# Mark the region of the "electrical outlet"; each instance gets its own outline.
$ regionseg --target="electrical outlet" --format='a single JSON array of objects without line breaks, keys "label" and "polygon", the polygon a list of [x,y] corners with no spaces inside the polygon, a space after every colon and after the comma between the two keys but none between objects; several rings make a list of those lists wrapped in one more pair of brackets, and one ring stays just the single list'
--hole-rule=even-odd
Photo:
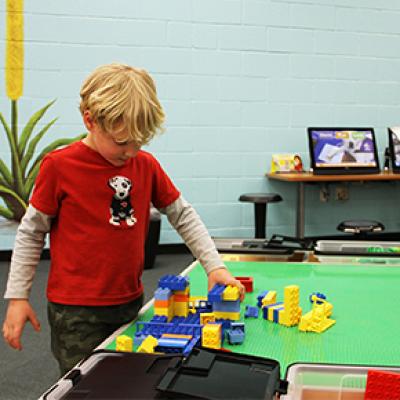
[{"label": "electrical outlet", "polygon": [[335,195],[335,199],[339,201],[344,201],[349,199],[349,194],[348,187],[344,186],[337,186],[336,188]]}]

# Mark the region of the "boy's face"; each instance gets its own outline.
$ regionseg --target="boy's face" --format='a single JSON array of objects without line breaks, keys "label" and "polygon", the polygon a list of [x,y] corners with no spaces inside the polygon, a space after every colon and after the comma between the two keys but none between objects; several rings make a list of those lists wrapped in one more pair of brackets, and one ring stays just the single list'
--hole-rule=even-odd
[{"label": "boy's face", "polygon": [[91,119],[90,113],[85,112],[83,117],[86,126],[89,131],[89,133],[85,141],[87,145],[96,151],[105,159],[114,166],[123,166],[128,159],[135,157],[140,149],[140,146],[135,143],[132,139],[125,139],[128,137],[126,129],[119,129],[115,132],[110,134],[102,130],[100,126]]}]

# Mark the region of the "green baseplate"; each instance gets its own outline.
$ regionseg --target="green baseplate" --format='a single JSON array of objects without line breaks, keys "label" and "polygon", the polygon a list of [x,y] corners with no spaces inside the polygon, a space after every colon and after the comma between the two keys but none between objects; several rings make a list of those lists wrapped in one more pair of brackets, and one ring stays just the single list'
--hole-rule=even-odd
[{"label": "green baseplate", "polygon": [[[241,305],[241,320],[245,320],[245,342],[240,345],[229,345],[225,340],[223,346],[233,351],[278,360],[283,375],[288,365],[298,362],[400,366],[400,348],[399,344],[400,332],[400,267],[374,266],[329,265],[323,264],[267,262],[226,262],[230,270],[234,276],[251,276],[254,280],[254,293],[247,293],[245,299]],[[313,292],[323,292],[334,308],[332,317],[337,323],[323,333],[300,332],[297,327],[286,327],[264,320],[260,311],[258,319],[244,319],[245,304],[256,305],[258,294],[264,290],[276,290],[278,294],[278,301],[282,301],[284,287],[293,284],[300,286],[300,304],[304,314],[312,308],[308,296]],[[191,296],[205,296],[207,292],[207,280],[202,267],[198,264],[189,274]],[[139,319],[145,321],[150,320],[153,314],[152,308]],[[135,331],[133,323],[123,334],[133,335]],[[115,350],[115,340],[106,347]]]}]

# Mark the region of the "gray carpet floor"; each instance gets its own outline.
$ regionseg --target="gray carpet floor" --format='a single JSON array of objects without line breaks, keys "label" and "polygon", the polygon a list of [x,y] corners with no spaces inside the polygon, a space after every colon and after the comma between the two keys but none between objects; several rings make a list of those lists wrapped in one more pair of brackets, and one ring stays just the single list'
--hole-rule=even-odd
[{"label": "gray carpet floor", "polygon": [[[23,400],[36,399],[48,389],[59,377],[58,366],[50,351],[50,333],[46,315],[47,303],[45,291],[49,266],[49,261],[41,261],[38,267],[30,299],[40,321],[42,329],[40,333],[35,332],[28,322],[23,334],[22,341],[23,350],[19,352],[12,349],[2,340],[0,340],[0,400]],[[173,254],[169,255],[158,255],[153,268],[144,271],[143,278],[146,301],[152,298],[160,276],[167,274],[178,274],[193,261],[191,254]],[[4,293],[8,272],[8,262],[0,262],[0,286],[1,294]],[[1,325],[4,320],[7,302],[2,299],[0,303],[0,317]]]}]

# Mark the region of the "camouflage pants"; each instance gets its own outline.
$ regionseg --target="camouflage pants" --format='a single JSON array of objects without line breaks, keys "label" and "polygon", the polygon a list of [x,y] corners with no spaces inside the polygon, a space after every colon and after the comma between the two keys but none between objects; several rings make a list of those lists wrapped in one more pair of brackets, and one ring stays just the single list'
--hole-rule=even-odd
[{"label": "camouflage pants", "polygon": [[143,303],[143,295],[133,301],[125,304],[110,306],[81,306],[65,305],[49,302],[48,305],[48,319],[51,329],[51,348],[52,352],[59,364],[61,375],[63,375],[71,369],[83,358],[89,355],[91,351],[123,324],[128,323],[136,317]]}]

